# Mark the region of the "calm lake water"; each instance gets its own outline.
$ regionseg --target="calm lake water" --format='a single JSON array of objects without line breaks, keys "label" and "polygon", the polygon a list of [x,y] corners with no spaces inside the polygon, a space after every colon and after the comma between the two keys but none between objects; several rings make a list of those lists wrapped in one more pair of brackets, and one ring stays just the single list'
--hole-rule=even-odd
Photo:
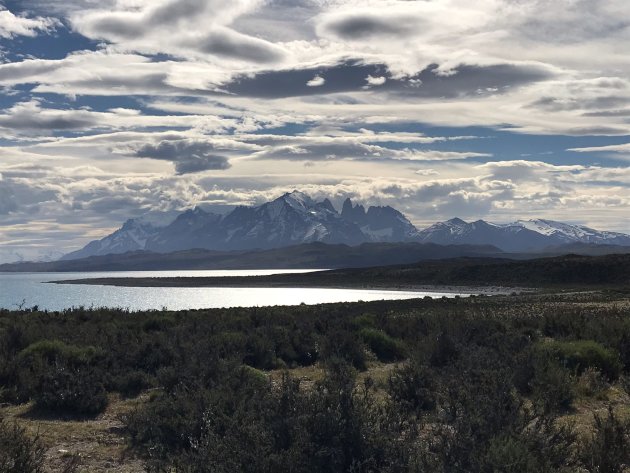
[{"label": "calm lake water", "polygon": [[212,308],[309,304],[382,300],[397,300],[429,296],[434,297],[453,297],[457,294],[450,293],[339,289],[305,288],[148,288],[44,284],[49,281],[75,279],[111,277],[196,277],[260,275],[308,272],[304,270],[240,270],[220,271],[211,270],[207,271],[150,271],[128,272],[52,273],[0,273],[0,308],[15,309],[21,304],[25,307],[39,306],[42,310],[61,310],[74,307],[113,307],[134,310],[145,310],[166,308],[172,310]]}]

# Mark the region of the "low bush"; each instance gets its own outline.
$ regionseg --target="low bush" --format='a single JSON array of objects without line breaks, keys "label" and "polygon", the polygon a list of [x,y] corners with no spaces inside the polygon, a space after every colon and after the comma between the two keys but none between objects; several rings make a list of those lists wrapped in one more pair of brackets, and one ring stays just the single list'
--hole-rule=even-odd
[{"label": "low bush", "polygon": [[389,336],[380,330],[365,328],[359,331],[360,336],[369,348],[381,362],[390,362],[402,360],[406,357],[406,351],[404,345],[399,341]]},{"label": "low bush", "polygon": [[73,368],[59,367],[42,376],[37,391],[33,397],[37,408],[50,412],[86,416],[94,416],[104,411],[108,403],[107,393],[103,384],[94,370],[87,366],[80,368]]},{"label": "low bush", "polygon": [[546,414],[552,414],[560,412],[564,412],[570,409],[575,398],[574,380],[569,370],[558,364],[556,360],[548,358],[540,357],[535,361],[534,374],[530,383],[533,401],[537,409]]},{"label": "low bush", "polygon": [[107,405],[107,394],[105,388],[105,373],[101,365],[103,354],[94,347],[80,347],[69,345],[57,340],[43,340],[30,345],[17,356],[15,369],[19,387],[22,397],[35,400],[37,408],[48,411],[79,415],[95,415],[103,411]]},{"label": "low bush", "polygon": [[564,366],[580,375],[589,368],[593,368],[598,370],[610,381],[616,380],[620,375],[622,367],[618,354],[613,350],[606,348],[600,344],[592,340],[566,341],[555,341],[542,342],[537,346],[540,351],[548,353],[560,361]]},{"label": "low bush", "polygon": [[115,386],[118,392],[125,397],[130,398],[138,396],[143,391],[154,386],[155,384],[155,379],[146,373],[141,371],[133,371],[120,375],[115,381]]},{"label": "low bush", "polygon": [[577,396],[584,398],[593,398],[604,399],[606,391],[609,386],[608,382],[598,370],[592,368],[588,368],[577,378],[575,389]]},{"label": "low bush", "polygon": [[411,362],[413,363],[396,369],[389,378],[388,383],[388,391],[393,400],[406,409],[417,412],[420,411],[429,411],[434,409],[436,405],[436,389],[435,376],[431,369],[426,366]]},{"label": "low bush", "polygon": [[10,423],[4,419],[0,418],[0,473],[42,473],[44,470],[43,466],[44,460],[45,449],[41,441],[37,436],[33,437],[29,436],[24,429],[14,423]]},{"label": "low bush", "polygon": [[367,369],[365,351],[362,343],[357,338],[355,334],[349,331],[343,330],[339,330],[328,334],[322,339],[321,354],[322,360],[327,363],[336,360],[343,360],[347,362],[357,369],[363,371]]},{"label": "low bush", "polygon": [[606,415],[595,415],[595,428],[591,439],[584,444],[581,450],[583,462],[590,472],[613,473],[619,473],[626,472],[629,464],[630,466],[630,419],[623,420],[616,415],[610,407]]}]

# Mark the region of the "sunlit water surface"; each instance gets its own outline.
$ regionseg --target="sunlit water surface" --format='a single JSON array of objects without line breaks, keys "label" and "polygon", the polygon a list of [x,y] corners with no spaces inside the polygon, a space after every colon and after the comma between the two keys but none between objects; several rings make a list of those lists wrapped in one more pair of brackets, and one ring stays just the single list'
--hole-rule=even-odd
[{"label": "sunlit water surface", "polygon": [[134,310],[145,310],[158,309],[181,310],[211,308],[288,305],[385,300],[397,300],[424,297],[453,297],[458,294],[431,292],[343,289],[307,288],[163,288],[46,284],[46,282],[58,280],[113,277],[197,277],[261,275],[308,272],[307,270],[209,270],[205,271],[159,271],[64,273],[0,273],[0,308],[12,309],[37,306],[42,310],[58,311],[74,307],[113,307]]}]

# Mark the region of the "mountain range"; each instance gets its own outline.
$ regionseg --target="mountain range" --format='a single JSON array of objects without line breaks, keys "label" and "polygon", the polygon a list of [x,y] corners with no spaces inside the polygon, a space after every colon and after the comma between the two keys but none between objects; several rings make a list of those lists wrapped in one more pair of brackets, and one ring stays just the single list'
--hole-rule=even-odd
[{"label": "mountain range", "polygon": [[507,224],[495,224],[481,220],[469,222],[456,218],[419,230],[399,211],[389,206],[366,208],[347,199],[339,213],[328,199],[316,201],[302,192],[294,191],[262,205],[250,207],[240,206],[225,215],[208,212],[198,207],[181,213],[156,214],[129,220],[118,230],[102,239],[91,242],[82,249],[64,256],[61,260],[68,260],[138,251],[165,253],[195,249],[231,251],[266,250],[317,242],[353,246],[365,243],[390,243],[407,242],[430,243],[441,245],[483,245],[495,247],[502,251],[516,253],[542,252],[566,245],[587,245],[630,246],[630,235],[596,230],[587,227],[546,220],[522,220]]}]

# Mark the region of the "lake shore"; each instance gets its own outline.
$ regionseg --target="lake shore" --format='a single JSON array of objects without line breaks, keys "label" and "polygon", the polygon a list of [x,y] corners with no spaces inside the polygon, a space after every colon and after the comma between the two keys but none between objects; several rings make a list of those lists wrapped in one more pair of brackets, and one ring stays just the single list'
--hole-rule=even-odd
[{"label": "lake shore", "polygon": [[49,281],[53,284],[96,285],[122,287],[151,287],[222,288],[248,287],[257,288],[295,288],[371,290],[379,290],[413,292],[427,292],[432,293],[476,295],[504,295],[514,293],[531,292],[535,290],[531,288],[492,286],[470,286],[448,285],[411,284],[364,283],[364,282],[328,285],[320,283],[316,284],[310,284],[306,281],[277,281],[271,280],[267,277],[179,277],[136,278],[88,278],[72,280]]}]

